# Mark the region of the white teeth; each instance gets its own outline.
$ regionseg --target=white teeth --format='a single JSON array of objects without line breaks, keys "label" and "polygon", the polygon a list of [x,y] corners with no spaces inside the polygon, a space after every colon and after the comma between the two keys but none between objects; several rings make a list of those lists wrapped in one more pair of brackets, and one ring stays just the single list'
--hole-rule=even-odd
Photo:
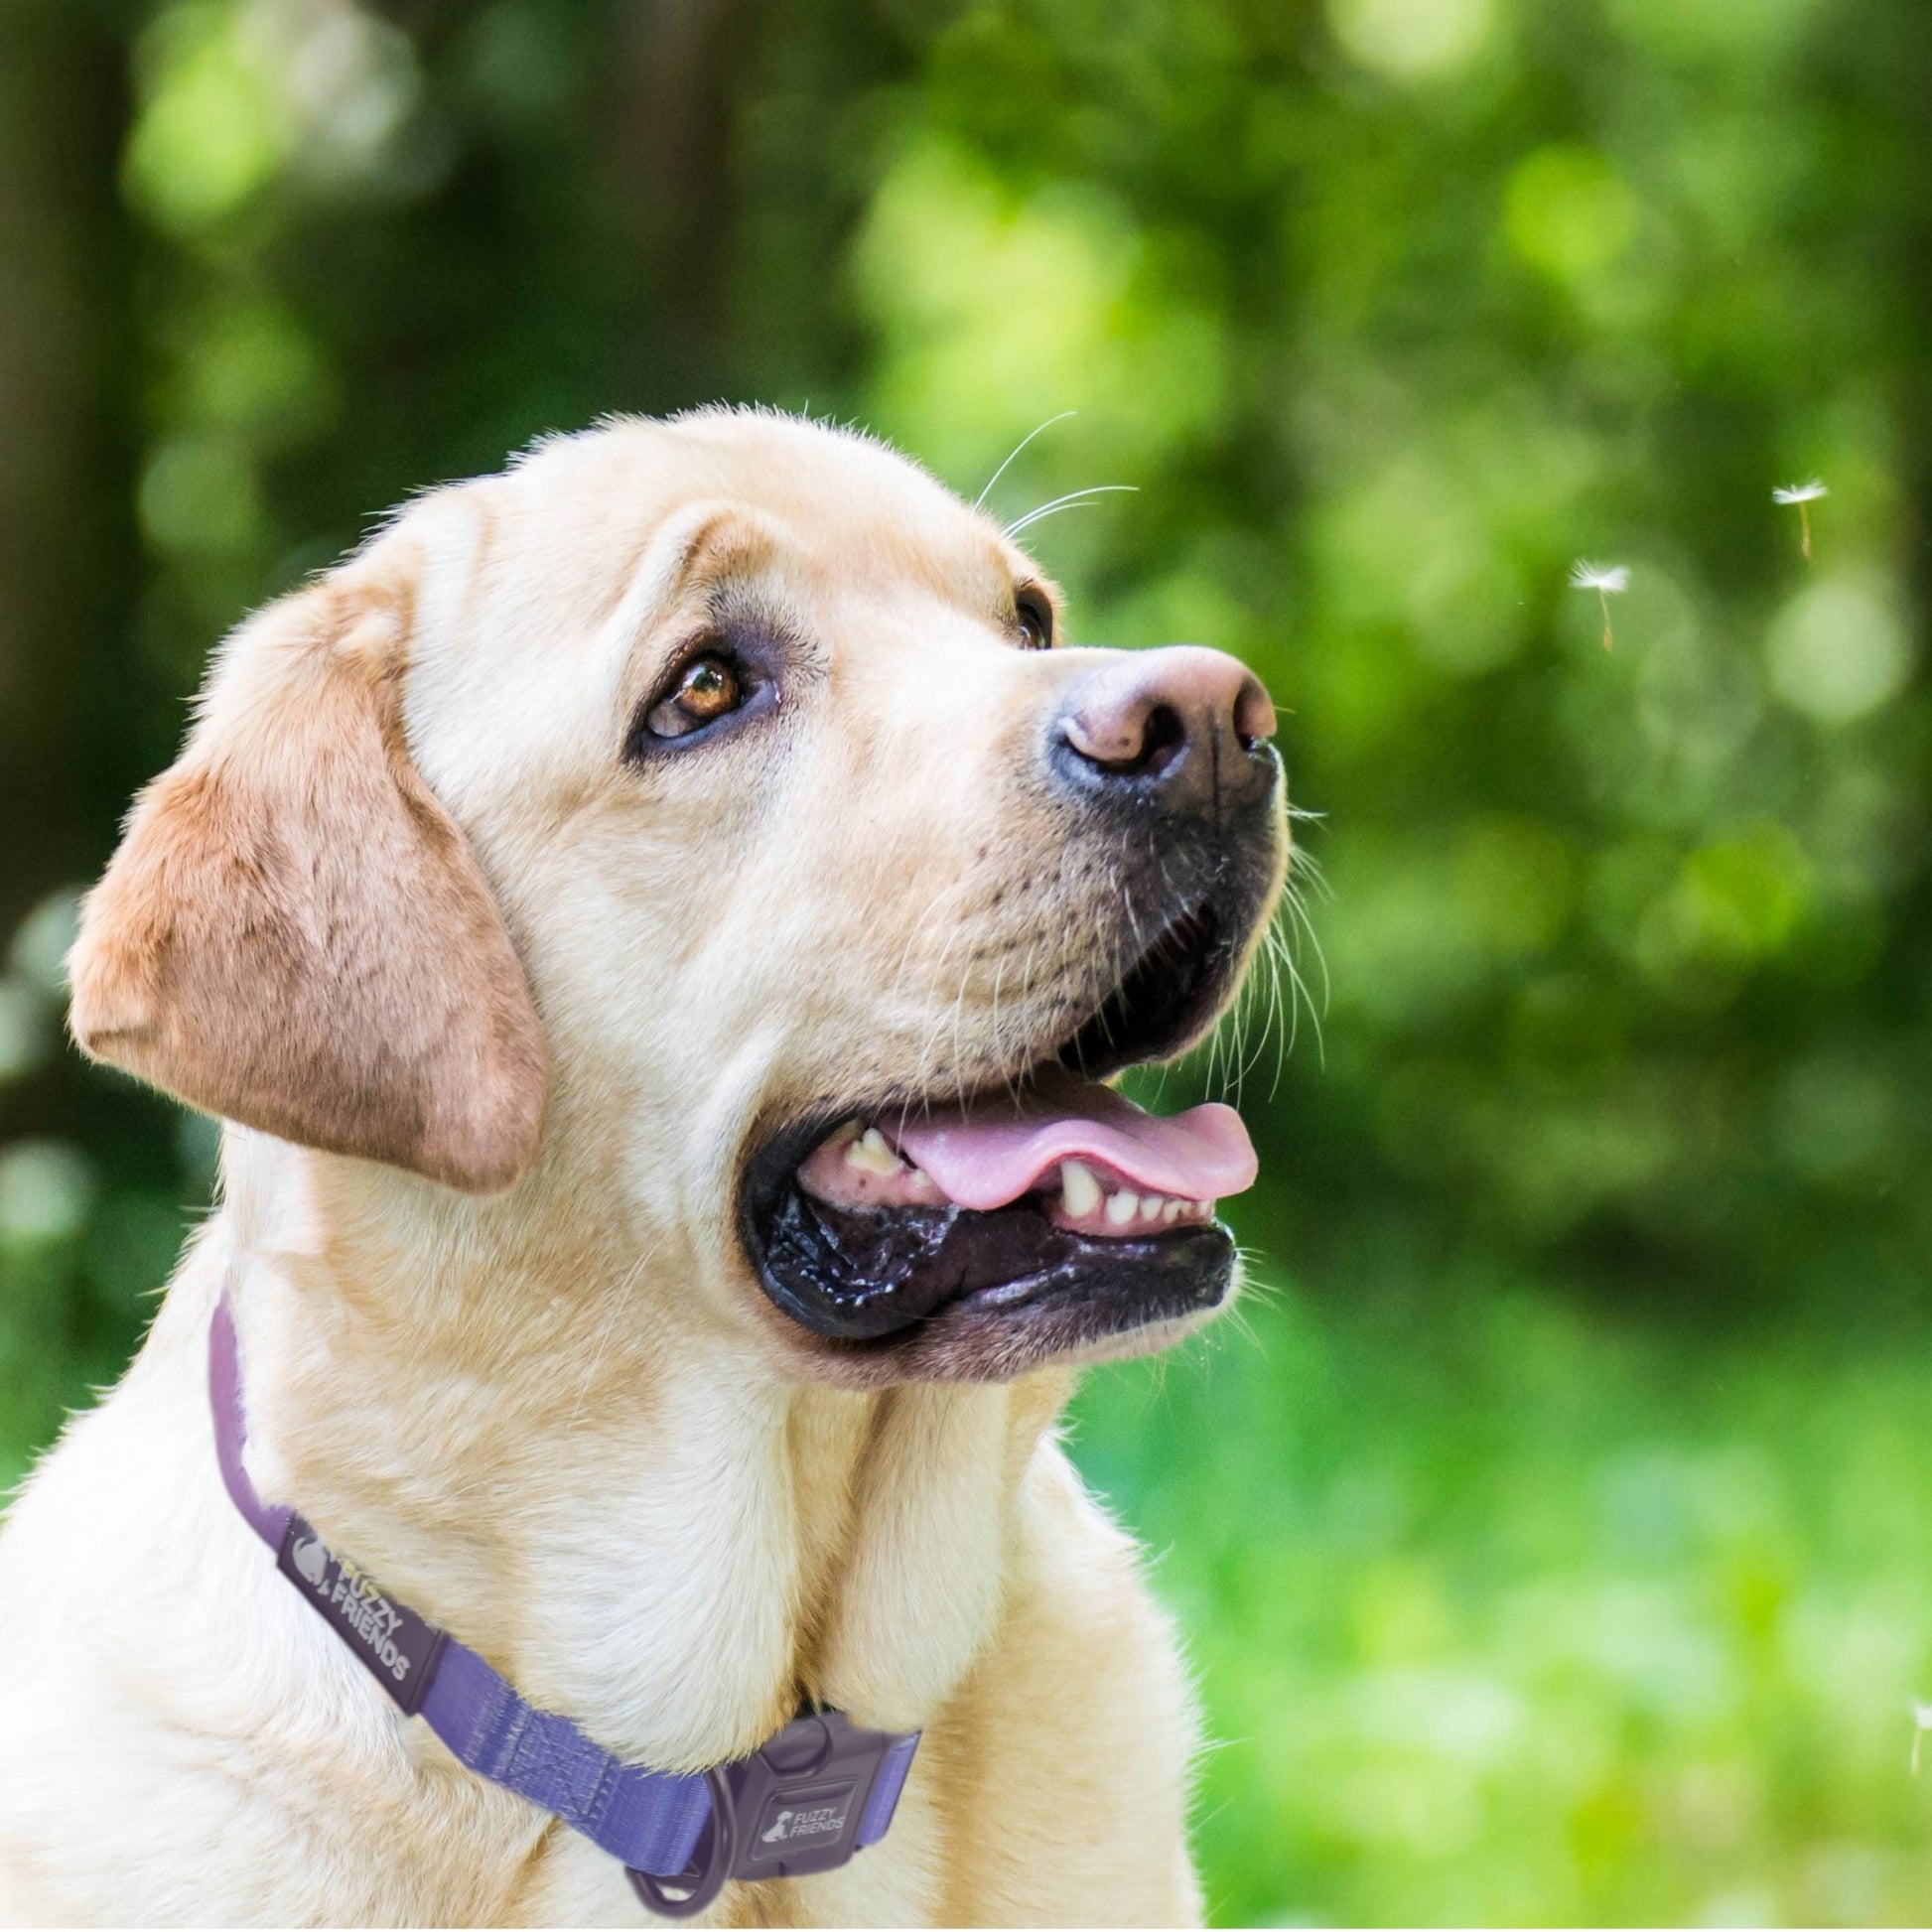
[{"label": "white teeth", "polygon": [[1085,1218],[1099,1206],[1102,1197],[1099,1183],[1090,1170],[1079,1161],[1066,1161],[1061,1166],[1062,1209],[1071,1218]]},{"label": "white teeth", "polygon": [[1090,1222],[1099,1216],[1110,1229],[1125,1230],[1135,1225],[1173,1225],[1179,1220],[1206,1219],[1214,1203],[1191,1201],[1180,1197],[1152,1193],[1142,1195],[1129,1186],[1108,1193],[1091,1168],[1081,1162],[1069,1159],[1060,1165],[1061,1211],[1069,1220]]},{"label": "white teeth", "polygon": [[845,1163],[852,1169],[882,1176],[897,1173],[904,1165],[877,1127],[868,1127],[860,1137],[849,1145],[844,1154]]}]

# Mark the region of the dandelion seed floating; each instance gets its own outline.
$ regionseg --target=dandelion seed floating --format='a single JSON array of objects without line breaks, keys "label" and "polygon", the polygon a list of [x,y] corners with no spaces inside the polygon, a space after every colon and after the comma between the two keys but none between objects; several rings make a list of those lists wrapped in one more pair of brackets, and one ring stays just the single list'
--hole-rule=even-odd
[{"label": "dandelion seed floating", "polygon": [[1795,506],[1799,508],[1801,527],[1801,552],[1807,562],[1813,557],[1808,505],[1828,495],[1828,487],[1821,480],[1815,479],[1791,485],[1774,487],[1772,491],[1773,502],[1781,506]]},{"label": "dandelion seed floating", "polygon": [[1909,1709],[1914,1725],[1914,1731],[1910,1759],[1910,1768],[1913,1775],[1918,1776],[1920,1769],[1920,1745],[1928,1729],[1932,1729],[1932,1705],[1911,1699]]},{"label": "dandelion seed floating", "polygon": [[1569,581],[1572,588],[1596,591],[1603,614],[1603,646],[1606,652],[1613,647],[1608,596],[1625,592],[1631,575],[1627,566],[1601,566],[1580,559],[1573,567]]}]

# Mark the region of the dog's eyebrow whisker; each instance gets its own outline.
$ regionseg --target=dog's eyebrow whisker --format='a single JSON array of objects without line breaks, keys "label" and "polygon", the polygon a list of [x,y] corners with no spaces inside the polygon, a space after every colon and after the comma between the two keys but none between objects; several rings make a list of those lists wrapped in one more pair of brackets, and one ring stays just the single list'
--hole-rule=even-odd
[{"label": "dog's eyebrow whisker", "polygon": [[972,507],[976,510],[983,507],[987,497],[1010,466],[1035,438],[1049,428],[1076,415],[1077,411],[1068,409],[1046,419],[1026,435],[1013,449],[992,475],[974,500]]},{"label": "dog's eyebrow whisker", "polygon": [[1014,538],[1037,522],[1067,507],[1090,500],[1106,493],[1138,493],[1138,485],[1124,484],[1108,484],[1091,486],[1068,492],[1035,508],[1005,527],[1004,533],[1009,539]]}]

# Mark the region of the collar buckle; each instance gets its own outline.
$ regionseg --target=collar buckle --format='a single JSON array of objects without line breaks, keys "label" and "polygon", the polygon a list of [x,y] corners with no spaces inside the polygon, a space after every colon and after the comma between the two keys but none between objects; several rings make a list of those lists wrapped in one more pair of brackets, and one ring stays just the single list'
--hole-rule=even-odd
[{"label": "collar buckle", "polygon": [[634,1890],[651,1911],[670,1917],[692,1916],[712,1902],[728,1877],[749,1880],[815,1873],[838,1867],[885,1832],[917,1741],[917,1734],[886,1733],[857,1727],[840,1712],[828,1710],[802,1714],[750,1756],[708,1772],[713,1813],[686,1870],[668,1879],[627,1867]]}]

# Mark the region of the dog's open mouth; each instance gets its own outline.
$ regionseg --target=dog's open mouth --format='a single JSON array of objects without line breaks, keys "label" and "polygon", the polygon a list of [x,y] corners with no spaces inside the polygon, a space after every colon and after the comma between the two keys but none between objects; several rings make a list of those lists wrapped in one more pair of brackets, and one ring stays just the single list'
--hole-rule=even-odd
[{"label": "dog's open mouth", "polygon": [[1192,1036],[1225,994],[1234,963],[1219,922],[1204,907],[1177,917],[1072,1036],[1018,1080],[959,1100],[900,1097],[798,1123],[769,1142],[748,1172],[744,1219],[747,1244],[768,1298],[812,1332],[847,1349],[918,1348],[921,1372],[1007,1373],[1043,1353],[1211,1310],[1227,1296],[1235,1272],[1232,1238],[1215,1219],[1216,1202],[1253,1184],[1257,1160],[1235,1110],[1211,1103],[1166,1119],[1145,1111],[1095,1078],[1170,1053]]}]

